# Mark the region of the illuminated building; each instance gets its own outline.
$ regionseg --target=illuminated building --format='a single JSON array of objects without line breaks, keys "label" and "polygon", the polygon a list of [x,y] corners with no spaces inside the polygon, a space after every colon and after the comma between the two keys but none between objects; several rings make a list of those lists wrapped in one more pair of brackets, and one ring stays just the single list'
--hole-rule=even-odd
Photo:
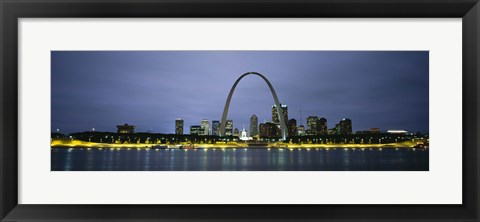
[{"label": "illuminated building", "polygon": [[280,130],[277,125],[271,122],[264,122],[266,123],[261,123],[259,126],[259,131],[260,137],[280,137]]},{"label": "illuminated building", "polygon": [[323,118],[323,117],[319,119],[317,123],[317,134],[323,135],[328,134],[328,129],[327,122],[326,118]]},{"label": "illuminated building", "polygon": [[[272,108],[272,122],[275,124],[280,125],[280,122],[276,105],[273,105]],[[284,105],[280,104],[283,114],[284,122],[287,123],[288,119],[288,109],[287,105]]]},{"label": "illuminated building", "polygon": [[315,130],[314,130],[309,129],[305,130],[305,135],[309,136],[313,135],[317,135],[317,131]]},{"label": "illuminated building", "polygon": [[248,136],[248,132],[243,128],[240,134],[239,139],[243,141],[247,141],[252,140],[252,139],[253,138]]},{"label": "illuminated building", "polygon": [[233,132],[233,136],[235,137],[239,137],[239,132],[238,128],[235,128]]},{"label": "illuminated building", "polygon": [[175,134],[180,135],[184,134],[184,120],[180,118],[177,118],[175,121]]},{"label": "illuminated building", "polygon": [[352,134],[352,121],[350,119],[346,118],[343,118],[336,127],[337,134],[344,135],[348,135]]},{"label": "illuminated building", "polygon": [[190,128],[190,135],[202,135],[204,132],[204,130],[201,125],[191,125]]},{"label": "illuminated building", "polygon": [[217,136],[219,136],[219,132],[220,122],[217,120],[213,120],[212,123],[212,135]]},{"label": "illuminated building", "polygon": [[117,125],[117,133],[122,134],[135,133],[135,126],[126,124],[122,125]]},{"label": "illuminated building", "polygon": [[288,131],[288,135],[289,137],[296,136],[297,134],[297,128],[296,123],[297,125],[296,119],[293,118],[289,120],[288,121],[287,127]]},{"label": "illuminated building", "polygon": [[394,134],[403,134],[403,135],[408,133],[408,131],[402,130],[387,130],[387,133]]},{"label": "illuminated building", "polygon": [[250,118],[250,136],[252,136],[253,137],[258,135],[258,119],[256,115],[252,115]]},{"label": "illuminated building", "polygon": [[305,127],[302,125],[301,125],[297,127],[297,135],[300,136],[304,136],[305,134]]},{"label": "illuminated building", "polygon": [[318,117],[316,116],[308,116],[307,119],[307,126],[306,135],[316,135],[317,133],[317,129]]},{"label": "illuminated building", "polygon": [[226,120],[225,132],[225,136],[232,136],[233,134],[233,120]]},{"label": "illuminated building", "polygon": [[210,125],[209,120],[205,119],[204,118],[201,122],[201,126],[202,126],[204,132],[200,135],[210,135]]}]

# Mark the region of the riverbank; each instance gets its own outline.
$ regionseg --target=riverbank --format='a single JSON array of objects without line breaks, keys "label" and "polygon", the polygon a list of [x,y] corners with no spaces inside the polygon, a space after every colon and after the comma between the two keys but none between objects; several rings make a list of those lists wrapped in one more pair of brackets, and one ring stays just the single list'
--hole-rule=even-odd
[{"label": "riverbank", "polygon": [[[380,144],[299,144],[277,143],[273,143],[269,144],[264,148],[303,148],[307,149],[312,148],[321,148],[325,149],[334,148],[400,148],[414,148],[415,144],[410,141],[398,143]],[[67,139],[51,139],[51,147],[54,148],[58,147],[79,148],[139,148],[137,149],[145,148],[151,148],[157,146],[168,146],[165,144],[154,144],[132,143],[125,144],[103,143],[98,143]],[[227,144],[194,144],[194,148],[250,148],[246,143],[229,143]]]}]

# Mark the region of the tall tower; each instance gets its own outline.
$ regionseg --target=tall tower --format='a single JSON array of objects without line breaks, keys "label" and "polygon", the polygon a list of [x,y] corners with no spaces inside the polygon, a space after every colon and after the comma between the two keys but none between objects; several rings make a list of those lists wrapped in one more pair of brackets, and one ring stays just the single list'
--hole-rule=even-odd
[{"label": "tall tower", "polygon": [[212,123],[212,135],[217,136],[219,136],[219,133],[220,121],[216,120],[213,120]]},{"label": "tall tower", "polygon": [[253,137],[258,135],[258,119],[256,115],[252,115],[250,118],[250,136]]},{"label": "tall tower", "polygon": [[297,134],[297,123],[296,119],[293,118],[289,120],[287,126],[288,132],[288,136],[291,137],[296,136]]},{"label": "tall tower", "polygon": [[225,136],[232,136],[233,134],[233,120],[226,120],[225,132]]},{"label": "tall tower", "polygon": [[307,129],[306,134],[309,135],[315,135],[317,134],[317,130],[318,118],[317,116],[308,116],[307,119]]},{"label": "tall tower", "polygon": [[[275,124],[279,125],[280,123],[279,117],[278,116],[278,112],[275,104],[274,106],[273,104],[272,109],[272,122]],[[287,105],[284,105],[280,104],[283,114],[283,118],[285,123],[289,122],[288,121],[288,109]]]},{"label": "tall tower", "polygon": [[201,121],[201,125],[203,129],[203,134],[201,135],[210,135],[210,124],[208,119],[204,119]]},{"label": "tall tower", "polygon": [[184,120],[180,118],[177,118],[175,121],[175,134],[180,135],[184,134]]}]

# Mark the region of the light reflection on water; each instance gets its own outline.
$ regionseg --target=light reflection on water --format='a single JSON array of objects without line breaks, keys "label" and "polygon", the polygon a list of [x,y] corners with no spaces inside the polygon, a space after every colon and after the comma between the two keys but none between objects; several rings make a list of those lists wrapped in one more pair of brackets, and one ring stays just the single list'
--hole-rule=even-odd
[{"label": "light reflection on water", "polygon": [[269,149],[263,148],[253,149],[197,149],[193,150],[181,149],[104,149],[94,148],[90,149],[84,148],[51,148],[51,171],[245,171],[359,171],[429,171],[429,150],[411,149],[346,149],[340,148],[328,149]]}]

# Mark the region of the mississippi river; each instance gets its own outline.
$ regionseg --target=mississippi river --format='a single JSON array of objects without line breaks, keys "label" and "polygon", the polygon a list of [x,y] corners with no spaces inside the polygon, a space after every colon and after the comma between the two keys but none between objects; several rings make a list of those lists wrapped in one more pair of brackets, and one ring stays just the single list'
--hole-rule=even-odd
[{"label": "mississippi river", "polygon": [[51,149],[51,171],[58,171],[429,171],[429,150],[405,148],[385,148],[381,149],[375,148],[334,148],[326,149],[318,148],[282,149],[274,148],[270,149],[264,148],[236,148],[180,149],[139,149],[133,148],[129,149],[97,148],[74,148],[60,147]]}]

